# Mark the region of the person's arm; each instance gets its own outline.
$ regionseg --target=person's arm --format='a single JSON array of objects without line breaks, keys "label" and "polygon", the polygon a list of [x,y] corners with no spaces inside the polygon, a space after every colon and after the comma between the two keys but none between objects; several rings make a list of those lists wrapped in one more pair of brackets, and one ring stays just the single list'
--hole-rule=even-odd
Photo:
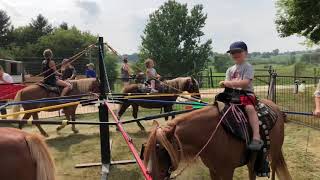
[{"label": "person's arm", "polygon": [[320,81],[319,81],[316,91],[314,92],[315,100],[314,98],[315,104],[315,109],[313,113],[315,116],[320,117]]},{"label": "person's arm", "polygon": [[315,108],[314,112],[313,112],[316,117],[320,117],[320,96],[316,96],[315,99]]},{"label": "person's arm", "polygon": [[0,77],[0,81],[1,80],[6,84],[14,83],[13,79],[10,75],[4,76],[4,75]]},{"label": "person's arm", "polygon": [[248,86],[252,80],[246,79],[242,80],[238,80],[230,81],[224,81],[224,85],[225,87],[234,88],[244,88],[248,87]]},{"label": "person's arm", "polygon": [[71,68],[73,69],[72,72],[72,76],[69,78],[67,79],[71,80],[75,79],[76,75],[76,71],[75,68]]}]

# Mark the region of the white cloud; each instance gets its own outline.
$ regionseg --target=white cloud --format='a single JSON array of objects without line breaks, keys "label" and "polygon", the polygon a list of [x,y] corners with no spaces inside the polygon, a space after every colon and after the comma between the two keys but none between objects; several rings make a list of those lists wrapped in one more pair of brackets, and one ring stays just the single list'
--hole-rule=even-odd
[{"label": "white cloud", "polygon": [[[30,20],[40,13],[47,17],[52,24],[57,25],[64,21],[76,26],[83,30],[87,30],[105,37],[108,42],[122,53],[129,53],[136,52],[141,42],[141,36],[149,14],[166,1],[162,0],[160,1],[140,0],[135,1],[129,0],[105,1],[101,0],[57,0],[53,1],[45,0],[30,0],[26,1],[18,0],[0,0],[0,9],[6,10],[12,19],[12,23],[16,26],[28,24]],[[180,2],[188,3],[189,7],[199,3],[203,4],[205,12],[208,14],[207,24],[204,29],[205,33],[205,39],[212,38],[214,42],[213,45],[215,51],[224,52],[232,41],[239,40],[243,40],[247,42],[251,51],[269,51],[276,48],[283,50],[300,50],[306,48],[298,44],[304,40],[296,37],[284,38],[279,38],[275,26],[274,22],[276,10],[275,11],[274,1],[266,0],[202,0],[180,0]]]}]

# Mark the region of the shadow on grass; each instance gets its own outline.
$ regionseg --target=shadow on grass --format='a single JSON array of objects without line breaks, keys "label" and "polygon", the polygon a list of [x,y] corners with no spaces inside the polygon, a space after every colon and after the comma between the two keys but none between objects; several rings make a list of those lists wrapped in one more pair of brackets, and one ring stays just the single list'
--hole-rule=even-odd
[{"label": "shadow on grass", "polygon": [[110,172],[109,176],[110,180],[120,180],[129,179],[136,180],[143,179],[143,178],[139,169],[125,168],[127,167],[121,166],[111,166]]},{"label": "shadow on grass", "polygon": [[99,138],[99,134],[95,133],[93,134],[88,135],[80,134],[71,134],[67,136],[63,136],[51,139],[49,139],[46,141],[49,146],[53,146],[54,147],[58,150],[60,151],[64,151],[68,150],[71,146],[72,145],[81,143],[83,141],[96,138]]}]

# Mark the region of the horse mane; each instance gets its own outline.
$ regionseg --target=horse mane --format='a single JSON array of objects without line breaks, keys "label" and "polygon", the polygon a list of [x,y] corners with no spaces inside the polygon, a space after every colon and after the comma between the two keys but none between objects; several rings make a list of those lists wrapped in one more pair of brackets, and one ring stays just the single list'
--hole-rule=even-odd
[{"label": "horse mane", "polygon": [[82,93],[88,93],[92,85],[92,83],[96,81],[96,79],[94,78],[87,78],[83,79],[73,80],[69,81],[74,85],[76,85],[81,94]]}]

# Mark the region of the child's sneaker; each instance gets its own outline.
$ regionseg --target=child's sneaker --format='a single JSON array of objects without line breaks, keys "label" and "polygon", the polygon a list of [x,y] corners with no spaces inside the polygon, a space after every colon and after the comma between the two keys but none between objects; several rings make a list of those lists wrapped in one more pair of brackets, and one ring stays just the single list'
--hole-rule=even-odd
[{"label": "child's sneaker", "polygon": [[253,139],[249,145],[248,144],[248,149],[252,150],[253,151],[257,151],[261,150],[262,146],[263,148],[264,142],[261,140],[259,140]]},{"label": "child's sneaker", "polygon": [[158,90],[154,89],[151,89],[151,93],[158,93]]}]

